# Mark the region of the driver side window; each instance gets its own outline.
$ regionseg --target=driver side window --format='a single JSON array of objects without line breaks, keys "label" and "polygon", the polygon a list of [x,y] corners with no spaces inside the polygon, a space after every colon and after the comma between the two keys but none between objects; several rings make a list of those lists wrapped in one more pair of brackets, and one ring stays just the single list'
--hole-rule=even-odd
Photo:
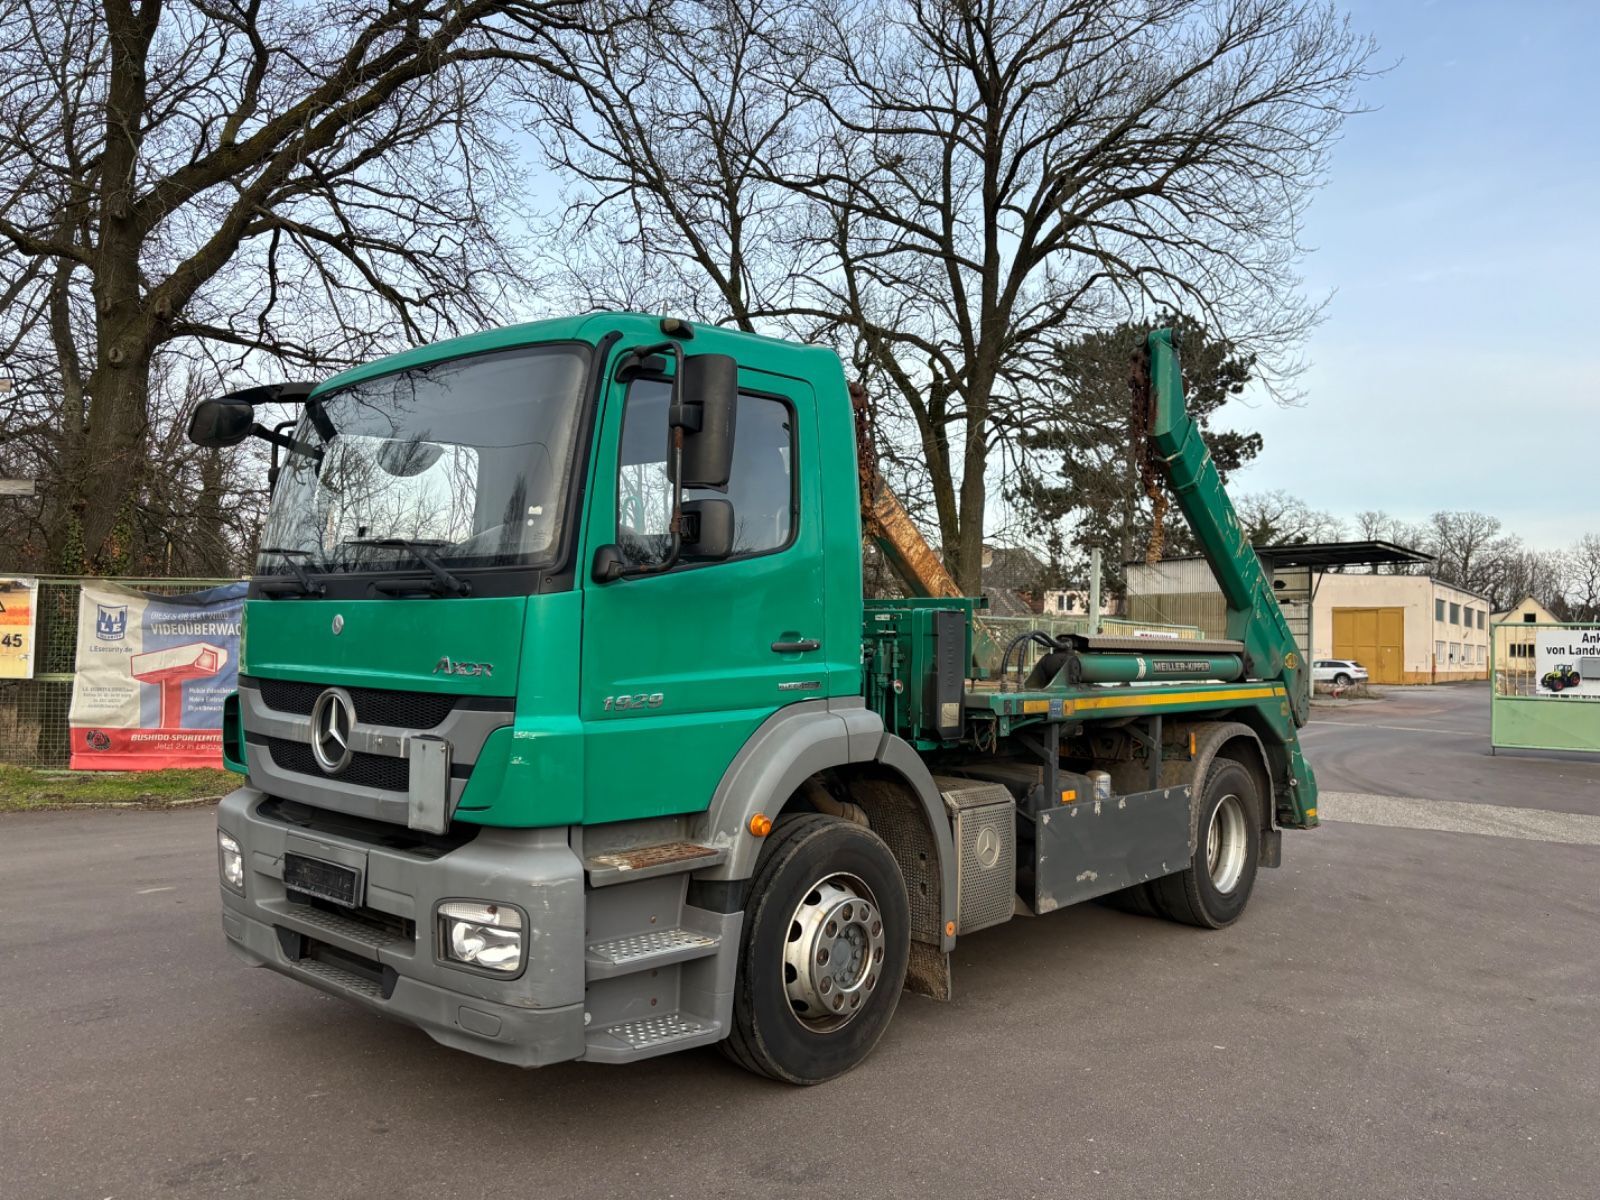
[{"label": "driver side window", "polygon": [[[771,552],[789,545],[795,524],[794,463],[795,453],[794,414],[786,403],[769,397],[740,392],[735,423],[735,441],[729,485],[726,494],[708,489],[685,489],[685,501],[725,496],[734,508],[733,559]],[[625,403],[618,477],[616,541],[630,562],[646,564],[661,562],[668,548],[672,493],[667,473],[667,414],[671,385],[665,380],[639,379],[630,384]],[[685,551],[684,561],[694,562],[692,548]]]}]

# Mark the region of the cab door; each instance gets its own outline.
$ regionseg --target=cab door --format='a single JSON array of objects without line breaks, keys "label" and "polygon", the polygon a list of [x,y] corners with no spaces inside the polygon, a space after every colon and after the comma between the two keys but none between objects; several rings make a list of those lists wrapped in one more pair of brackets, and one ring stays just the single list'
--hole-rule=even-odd
[{"label": "cab door", "polygon": [[696,560],[691,549],[667,571],[597,584],[591,573],[595,550],[609,542],[620,546],[631,563],[656,564],[665,556],[671,495],[666,476],[668,379],[659,375],[607,383],[598,439],[580,577],[584,595],[580,716],[585,725],[586,819],[589,823],[703,810],[738,751],[762,721],[784,704],[824,696],[827,671],[822,507],[816,484],[818,453],[815,402],[809,385],[792,378],[741,368],[731,473],[727,493],[689,490],[686,499],[722,496],[734,505],[733,555],[724,561]]}]

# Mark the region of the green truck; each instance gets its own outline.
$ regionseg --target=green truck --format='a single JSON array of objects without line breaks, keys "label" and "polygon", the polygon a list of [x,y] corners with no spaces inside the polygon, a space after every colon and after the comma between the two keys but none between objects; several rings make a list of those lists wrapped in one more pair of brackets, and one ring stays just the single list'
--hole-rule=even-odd
[{"label": "green truck", "polygon": [[[1218,929],[1239,917],[1261,868],[1279,864],[1281,830],[1316,825],[1316,790],[1296,735],[1307,714],[1308,672],[1183,402],[1177,355],[1168,333],[1153,334],[1138,373],[1144,439],[1212,565],[1228,607],[1226,641],[1022,634],[999,644],[979,601],[945,596],[863,600],[862,491],[854,414],[841,362],[829,350],[671,319],[605,312],[506,328],[414,349],[311,384],[268,384],[200,404],[189,431],[201,446],[270,442],[272,501],[245,612],[239,688],[224,708],[224,759],[246,782],[219,805],[218,838],[223,934],[240,957],[421,1028],[440,1043],[524,1067],[574,1060],[620,1063],[718,1042],[739,1065],[794,1084],[821,1083],[859,1064],[886,1030],[903,989],[948,999],[955,940],[1004,921],[1098,898],[1147,915]],[[299,404],[299,419],[266,427],[256,411],[264,402]]]}]

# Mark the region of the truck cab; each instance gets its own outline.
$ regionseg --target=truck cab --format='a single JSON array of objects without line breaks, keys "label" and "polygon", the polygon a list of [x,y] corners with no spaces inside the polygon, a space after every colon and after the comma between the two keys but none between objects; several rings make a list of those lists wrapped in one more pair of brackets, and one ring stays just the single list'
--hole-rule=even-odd
[{"label": "truck cab", "polygon": [[[1258,862],[1273,863],[1279,823],[1314,824],[1282,684],[1179,704],[1163,732],[1105,735],[1144,820],[1165,824],[1140,852],[1105,848],[1142,835],[1135,825],[1076,841],[1078,854],[1115,854],[1114,889],[1062,893],[1040,864],[1052,813],[1061,822],[1100,752],[1069,697],[1084,678],[1030,679],[1031,699],[982,685],[971,652],[975,606],[959,600],[869,610],[863,602],[856,432],[841,362],[828,350],[669,319],[608,312],[512,327],[414,349],[309,386],[255,388],[199,407],[190,436],[208,446],[261,437],[273,445],[273,497],[246,606],[238,691],[224,712],[225,764],[245,777],[217,815],[224,935],[239,957],[418,1026],[441,1043],[526,1067],[576,1059],[617,1063],[719,1041],[741,1065],[793,1083],[818,1083],[858,1064],[885,1030],[903,987],[947,997],[950,949],[960,933],[1097,894],[1152,897],[1164,873],[1210,869],[1222,813],[1241,908]],[[1231,807],[1193,813],[1208,763],[1236,761]],[[1187,678],[1225,678],[1234,650],[1220,644],[1192,650]],[[931,687],[946,697],[939,721],[926,728],[903,698]],[[262,401],[298,401],[298,420],[270,429],[254,420]],[[1026,734],[1052,740],[1045,765]]]}]

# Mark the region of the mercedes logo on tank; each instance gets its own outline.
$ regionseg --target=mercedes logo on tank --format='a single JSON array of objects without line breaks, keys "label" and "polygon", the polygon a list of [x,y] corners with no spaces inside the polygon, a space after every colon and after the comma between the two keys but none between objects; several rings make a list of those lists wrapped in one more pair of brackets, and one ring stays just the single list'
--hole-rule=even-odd
[{"label": "mercedes logo on tank", "polygon": [[345,622],[342,614],[335,614],[332,619],[331,626],[331,631],[334,636],[341,635]]},{"label": "mercedes logo on tank", "polygon": [[338,774],[348,766],[352,756],[350,740],[355,718],[353,701],[347,692],[339,688],[330,688],[320,694],[314,704],[310,716],[312,754],[320,768],[327,774]]}]

